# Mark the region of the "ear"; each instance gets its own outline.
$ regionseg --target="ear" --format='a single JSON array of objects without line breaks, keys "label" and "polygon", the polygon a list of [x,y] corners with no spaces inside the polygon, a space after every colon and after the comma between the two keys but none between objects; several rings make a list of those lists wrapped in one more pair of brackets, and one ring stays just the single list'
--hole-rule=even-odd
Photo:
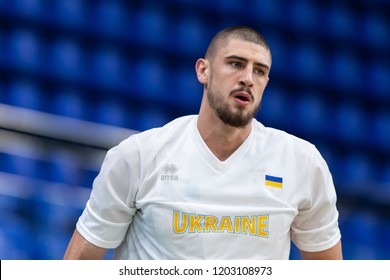
[{"label": "ear", "polygon": [[198,59],[195,66],[196,71],[197,75],[198,81],[203,84],[206,85],[208,81],[209,63],[210,62],[206,59]]},{"label": "ear", "polygon": [[265,88],[268,84],[269,80],[269,76],[267,76],[267,77]]}]

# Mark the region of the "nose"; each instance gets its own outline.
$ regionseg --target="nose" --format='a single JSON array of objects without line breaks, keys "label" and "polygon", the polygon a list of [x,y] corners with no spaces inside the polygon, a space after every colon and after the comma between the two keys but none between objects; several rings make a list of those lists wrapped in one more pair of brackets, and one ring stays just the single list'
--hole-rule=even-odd
[{"label": "nose", "polygon": [[251,67],[247,67],[243,72],[242,70],[242,76],[240,78],[239,82],[240,86],[252,87],[253,85],[253,73],[252,69],[249,68]]}]

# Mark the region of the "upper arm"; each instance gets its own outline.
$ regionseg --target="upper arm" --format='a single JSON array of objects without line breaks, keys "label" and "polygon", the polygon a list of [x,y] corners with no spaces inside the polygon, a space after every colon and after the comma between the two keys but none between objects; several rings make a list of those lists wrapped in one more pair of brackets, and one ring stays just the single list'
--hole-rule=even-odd
[{"label": "upper arm", "polygon": [[70,241],[64,256],[64,260],[83,260],[81,259],[90,260],[96,260],[103,259],[107,251],[107,249],[96,246],[89,242],[85,238],[84,239],[76,229]]},{"label": "upper arm", "polygon": [[307,260],[341,260],[343,259],[341,242],[340,240],[337,244],[329,249],[323,251],[317,252],[312,252],[300,251],[301,253],[302,259]]},{"label": "upper arm", "polygon": [[341,249],[341,244],[335,244],[341,240],[341,235],[338,222],[339,215],[336,204],[337,198],[335,189],[329,169],[325,161],[320,154],[314,147],[309,164],[304,166],[308,171],[306,182],[302,187],[303,197],[299,202],[298,207],[298,212],[291,226],[291,238],[294,243],[302,252],[302,256],[306,259],[338,259],[342,258]]}]

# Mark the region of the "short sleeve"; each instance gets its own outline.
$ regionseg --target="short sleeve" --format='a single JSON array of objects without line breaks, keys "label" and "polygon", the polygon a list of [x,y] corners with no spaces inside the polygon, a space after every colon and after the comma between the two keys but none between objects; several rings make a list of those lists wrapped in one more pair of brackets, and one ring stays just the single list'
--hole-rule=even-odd
[{"label": "short sleeve", "polygon": [[140,159],[138,146],[136,141],[133,136],[108,151],[104,160],[100,171],[93,184],[91,195],[83,212],[76,226],[77,229],[84,238],[96,246],[104,248],[115,248],[119,246],[123,240],[130,224],[136,211],[134,199],[137,192],[139,179],[139,163]]},{"label": "short sleeve", "polygon": [[337,244],[341,237],[338,222],[338,212],[336,206],[336,202],[337,198],[331,174],[325,161],[317,150],[313,145],[313,149],[308,172],[306,189],[308,196],[304,203],[300,207],[299,212],[293,222],[291,229],[291,238],[295,245],[301,250],[309,252],[316,252],[325,250],[330,248]]}]

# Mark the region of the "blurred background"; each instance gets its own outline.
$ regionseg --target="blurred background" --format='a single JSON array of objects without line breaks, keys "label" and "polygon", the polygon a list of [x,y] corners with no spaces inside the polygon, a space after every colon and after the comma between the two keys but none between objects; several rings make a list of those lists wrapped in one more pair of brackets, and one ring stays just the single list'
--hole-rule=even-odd
[{"label": "blurred background", "polygon": [[[107,150],[134,133],[162,125],[179,116],[198,113],[203,88],[197,81],[194,69],[196,58],[202,57],[212,36],[221,29],[233,25],[248,25],[261,31],[271,46],[273,62],[269,83],[258,119],[266,125],[281,129],[308,140],[316,145],[328,163],[336,185],[345,259],[390,259],[390,0],[327,1],[237,0],[168,0],[164,1],[86,0],[0,0],[0,259],[61,259],[79,216],[89,196],[92,184]],[[294,246],[290,259],[300,258]]]}]

